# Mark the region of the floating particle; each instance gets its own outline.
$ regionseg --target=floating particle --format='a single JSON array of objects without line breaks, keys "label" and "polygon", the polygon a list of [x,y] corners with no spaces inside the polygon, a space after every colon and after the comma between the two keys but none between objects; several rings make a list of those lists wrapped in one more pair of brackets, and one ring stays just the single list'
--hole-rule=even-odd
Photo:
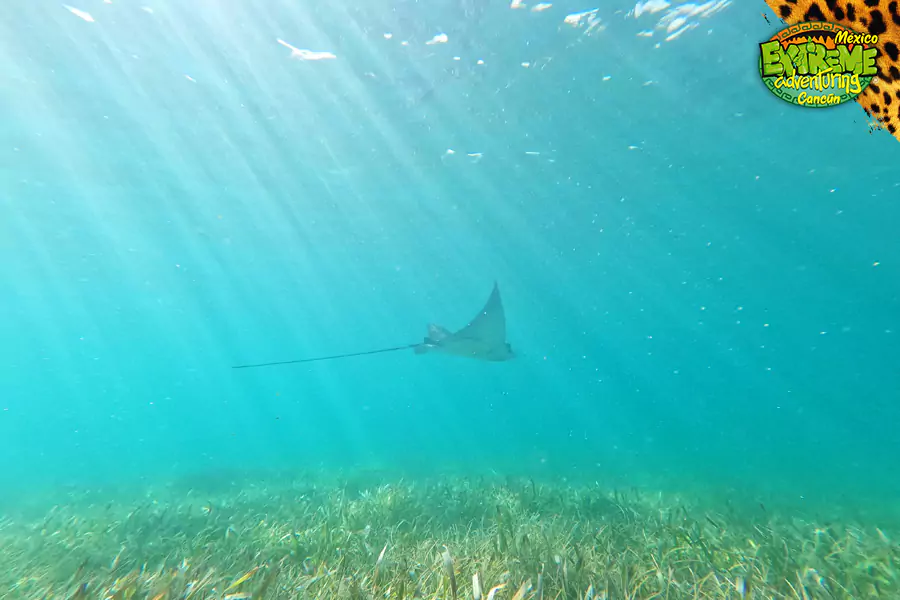
[{"label": "floating particle", "polygon": [[186,74],[183,76],[188,80],[192,82],[196,83],[196,80],[190,76]]},{"label": "floating particle", "polygon": [[79,9],[72,7],[68,5],[62,5],[69,11],[76,16],[88,22],[95,22],[95,19],[88,13]]},{"label": "floating particle", "polygon": [[453,59],[455,61],[460,61],[461,59],[462,58],[458,56],[454,56]]},{"label": "floating particle", "polygon": [[521,66],[525,68],[529,68],[531,65],[531,63],[529,62],[523,62],[522,61]]},{"label": "floating particle", "polygon": [[605,82],[610,80],[611,79],[611,75],[604,75],[601,80]]},{"label": "floating particle", "polygon": [[518,9],[525,8],[525,3],[521,0],[511,0],[510,7],[512,9]]},{"label": "floating particle", "polygon": [[428,45],[434,45],[442,43],[447,43],[449,40],[448,36],[444,33],[436,34],[431,40],[424,42]]},{"label": "floating particle", "polygon": [[653,80],[647,80],[641,85],[644,87],[645,87],[656,84],[657,82]]},{"label": "floating particle", "polygon": [[302,60],[313,60],[334,59],[337,57],[333,53],[305,50],[301,49],[291,54]]},{"label": "floating particle", "polygon": [[393,37],[392,33],[391,33],[388,32],[383,34],[384,39],[389,40]]},{"label": "floating particle", "polygon": [[875,261],[872,266],[875,267],[876,267],[880,265],[880,262],[879,261]]},{"label": "floating particle", "polygon": [[154,12],[152,8],[150,7],[144,6],[140,8],[145,12],[149,14],[153,14]]},{"label": "floating particle", "polygon": [[643,30],[635,34],[639,37],[648,37],[648,38],[653,36],[653,31],[651,30]]},{"label": "floating particle", "polygon": [[540,3],[531,8],[532,12],[541,12],[546,10],[552,7],[552,3]]},{"label": "floating particle", "polygon": [[531,156],[536,156],[540,155],[540,152],[536,151],[526,151],[525,154]]},{"label": "floating particle", "polygon": [[480,59],[475,63],[478,65],[485,65],[484,60]]},{"label": "floating particle", "polygon": [[314,51],[303,49],[299,49],[279,38],[277,42],[291,50],[291,58],[296,58],[302,60],[314,60],[333,59],[337,58],[334,54],[327,52]]}]

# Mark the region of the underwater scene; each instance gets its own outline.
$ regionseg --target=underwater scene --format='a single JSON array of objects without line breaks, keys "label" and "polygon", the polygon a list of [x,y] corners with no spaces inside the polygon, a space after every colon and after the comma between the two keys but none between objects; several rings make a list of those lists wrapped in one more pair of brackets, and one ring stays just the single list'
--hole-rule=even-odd
[{"label": "underwater scene", "polygon": [[[835,106],[799,106],[776,96],[761,77],[760,46],[792,22],[815,17],[819,3],[742,0],[560,0],[64,0],[4,0],[0,13],[0,599],[88,600],[408,599],[457,600],[900,599],[900,145],[890,129],[897,107],[884,62],[864,95]],[[852,1],[828,8],[900,39],[896,4]],[[778,69],[778,44],[769,43],[767,69]],[[898,59],[889,40],[882,60]]]}]

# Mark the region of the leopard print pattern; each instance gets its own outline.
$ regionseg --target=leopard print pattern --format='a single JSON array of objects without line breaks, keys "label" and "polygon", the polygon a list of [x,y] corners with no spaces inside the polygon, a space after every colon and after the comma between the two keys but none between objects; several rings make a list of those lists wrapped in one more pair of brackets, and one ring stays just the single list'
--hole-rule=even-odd
[{"label": "leopard print pattern", "polygon": [[765,0],[770,9],[788,25],[806,21],[827,21],[841,24],[861,33],[877,34],[879,38],[879,56],[876,61],[877,74],[868,87],[856,98],[876,127],[886,129],[900,141],[900,51],[900,2],[896,0]]}]

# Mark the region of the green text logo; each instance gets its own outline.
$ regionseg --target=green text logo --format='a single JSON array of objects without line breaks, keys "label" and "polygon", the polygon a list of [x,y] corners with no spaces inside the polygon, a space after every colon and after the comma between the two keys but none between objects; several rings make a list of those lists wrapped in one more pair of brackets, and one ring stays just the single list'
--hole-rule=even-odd
[{"label": "green text logo", "polygon": [[780,31],[769,40],[760,45],[759,71],[764,82],[772,93],[790,103],[810,107],[829,107],[853,100],[867,87],[877,72],[876,64],[878,36],[859,33],[837,24],[824,22],[806,22],[793,25]]}]

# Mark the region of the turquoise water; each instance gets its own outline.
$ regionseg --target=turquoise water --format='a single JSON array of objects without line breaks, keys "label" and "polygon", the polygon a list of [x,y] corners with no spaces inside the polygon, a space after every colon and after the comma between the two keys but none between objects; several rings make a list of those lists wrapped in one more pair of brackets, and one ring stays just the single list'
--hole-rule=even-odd
[{"label": "turquoise water", "polygon": [[[691,489],[736,490],[747,498],[776,497],[791,502],[847,503],[867,511],[894,510],[900,489],[898,421],[900,390],[899,144],[885,132],[870,135],[858,105],[813,111],[782,103],[765,89],[755,69],[757,44],[777,31],[761,17],[763,2],[734,2],[707,16],[684,17],[696,26],[670,42],[656,25],[674,8],[635,15],[633,3],[603,3],[598,13],[605,28],[572,27],[563,17],[594,7],[566,1],[544,11],[512,10],[507,4],[299,2],[89,2],[67,7],[53,2],[5,2],[1,10],[0,279],[0,483],[5,501],[39,491],[163,480],[237,470],[364,468],[416,473],[497,472]],[[257,370],[232,370],[233,365],[369,350],[421,341],[429,322],[460,328],[481,308],[496,279],[503,294],[514,362],[488,363],[408,352]],[[300,60],[279,39],[296,48],[333,53],[336,58]],[[447,43],[425,43],[444,32]]]}]

